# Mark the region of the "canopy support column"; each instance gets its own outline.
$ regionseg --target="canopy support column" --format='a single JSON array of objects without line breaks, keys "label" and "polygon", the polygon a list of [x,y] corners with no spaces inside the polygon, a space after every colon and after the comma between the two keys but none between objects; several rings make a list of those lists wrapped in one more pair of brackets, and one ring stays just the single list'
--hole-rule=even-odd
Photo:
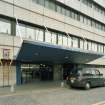
[{"label": "canopy support column", "polygon": [[21,83],[21,65],[18,61],[18,63],[16,63],[16,83],[17,85],[21,85],[22,81]]}]

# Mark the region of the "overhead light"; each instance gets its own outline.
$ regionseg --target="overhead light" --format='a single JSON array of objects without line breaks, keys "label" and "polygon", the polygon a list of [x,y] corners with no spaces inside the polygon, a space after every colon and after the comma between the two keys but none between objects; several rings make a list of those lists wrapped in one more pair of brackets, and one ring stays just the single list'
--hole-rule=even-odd
[{"label": "overhead light", "polygon": [[40,54],[38,53],[34,53],[35,56],[38,56]]},{"label": "overhead light", "polygon": [[70,57],[66,56],[65,55],[65,59],[68,59]]}]

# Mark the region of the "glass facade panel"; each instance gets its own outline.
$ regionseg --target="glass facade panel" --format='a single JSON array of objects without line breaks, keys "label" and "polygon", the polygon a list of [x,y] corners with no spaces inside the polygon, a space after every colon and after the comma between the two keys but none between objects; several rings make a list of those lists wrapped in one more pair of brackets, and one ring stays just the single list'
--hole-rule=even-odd
[{"label": "glass facade panel", "polygon": [[35,32],[34,28],[30,27],[28,27],[26,28],[27,38],[35,40]]},{"label": "glass facade panel", "polygon": [[56,33],[52,33],[52,44],[57,44],[57,34]]},{"label": "glass facade panel", "polygon": [[39,29],[36,28],[35,31],[35,40],[38,40],[39,33]]},{"label": "glass facade panel", "polygon": [[103,53],[103,47],[100,43],[98,46],[98,51],[101,53]]},{"label": "glass facade panel", "polygon": [[0,33],[12,34],[11,33],[11,23],[9,21],[2,19],[0,19]]},{"label": "glass facade panel", "polygon": [[44,0],[37,0],[37,3],[44,6]]},{"label": "glass facade panel", "polygon": [[74,48],[78,48],[78,38],[73,37],[73,46]]},{"label": "glass facade panel", "polygon": [[81,38],[80,40],[80,48],[83,49],[84,49],[84,42]]},{"label": "glass facade panel", "polygon": [[26,36],[26,25],[22,24],[20,24],[16,26],[16,36],[19,36],[22,35],[20,36],[25,38]]},{"label": "glass facade panel", "polygon": [[92,50],[92,46],[91,42],[86,43],[88,44],[88,50]]},{"label": "glass facade panel", "polygon": [[68,46],[71,47],[71,42],[72,40],[70,36],[68,36]]},{"label": "glass facade panel", "polygon": [[58,45],[62,45],[63,43],[63,39],[62,35],[59,34],[58,37]]},{"label": "glass facade panel", "polygon": [[68,45],[68,40],[67,36],[63,36],[63,45],[66,46]]},{"label": "glass facade panel", "polygon": [[38,41],[43,41],[44,39],[44,34],[43,30],[39,29],[39,34],[37,38]]},{"label": "glass facade panel", "polygon": [[84,41],[84,49],[87,50],[88,48],[88,43],[85,39]]},{"label": "glass facade panel", "polygon": [[45,42],[51,43],[52,37],[52,36],[51,32],[47,31],[45,33]]},{"label": "glass facade panel", "polygon": [[45,0],[45,7],[49,8],[49,0]]},{"label": "glass facade panel", "polygon": [[57,11],[58,13],[62,13],[62,9],[61,6],[57,5]]},{"label": "glass facade panel", "polygon": [[104,54],[105,52],[105,44],[104,46]]},{"label": "glass facade panel", "polygon": [[50,3],[50,4],[49,8],[55,11],[56,5],[55,7],[55,2],[54,4],[51,0]]},{"label": "glass facade panel", "polygon": [[[53,1],[49,0],[32,0],[33,3],[38,3],[36,4],[43,5],[45,7],[50,9],[56,11],[61,14],[72,18],[85,24],[93,27],[98,29],[102,31],[105,31],[105,24],[101,23],[102,22],[97,22],[97,21],[92,19],[92,18],[87,17],[87,16],[80,13],[70,8],[64,7],[61,5],[57,4],[55,0],[54,1],[52,0]],[[101,16],[102,14],[105,15],[105,13],[104,9],[100,8],[98,5],[94,5],[93,7],[96,7],[92,9],[94,9],[98,12],[99,12]],[[93,5],[92,1],[87,0],[83,0],[82,3],[86,5],[87,5],[87,6],[92,8],[92,4]],[[82,0],[77,0],[80,1]]]},{"label": "glass facade panel", "polygon": [[97,44],[96,43],[92,43],[92,51],[97,51]]}]

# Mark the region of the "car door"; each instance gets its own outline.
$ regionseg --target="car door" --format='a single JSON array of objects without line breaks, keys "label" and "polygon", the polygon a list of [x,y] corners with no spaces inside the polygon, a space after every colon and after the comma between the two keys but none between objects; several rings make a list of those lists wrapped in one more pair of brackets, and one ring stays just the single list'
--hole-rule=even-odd
[{"label": "car door", "polygon": [[97,86],[102,86],[103,82],[103,77],[100,72],[99,70],[95,70],[96,76],[96,82]]},{"label": "car door", "polygon": [[95,69],[92,69],[91,71],[92,75],[91,82],[92,86],[97,86],[98,84],[97,77]]}]

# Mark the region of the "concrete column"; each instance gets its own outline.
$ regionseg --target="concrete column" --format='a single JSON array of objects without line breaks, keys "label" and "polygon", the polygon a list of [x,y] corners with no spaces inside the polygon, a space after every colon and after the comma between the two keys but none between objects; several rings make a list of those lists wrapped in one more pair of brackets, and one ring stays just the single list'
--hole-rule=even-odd
[{"label": "concrete column", "polygon": [[54,70],[53,68],[54,71],[53,72],[54,80],[62,80],[63,78],[63,66],[59,64],[55,64],[57,65],[54,65]]},{"label": "concrete column", "polygon": [[21,85],[21,64],[20,63],[16,63],[16,83],[17,85]]}]

